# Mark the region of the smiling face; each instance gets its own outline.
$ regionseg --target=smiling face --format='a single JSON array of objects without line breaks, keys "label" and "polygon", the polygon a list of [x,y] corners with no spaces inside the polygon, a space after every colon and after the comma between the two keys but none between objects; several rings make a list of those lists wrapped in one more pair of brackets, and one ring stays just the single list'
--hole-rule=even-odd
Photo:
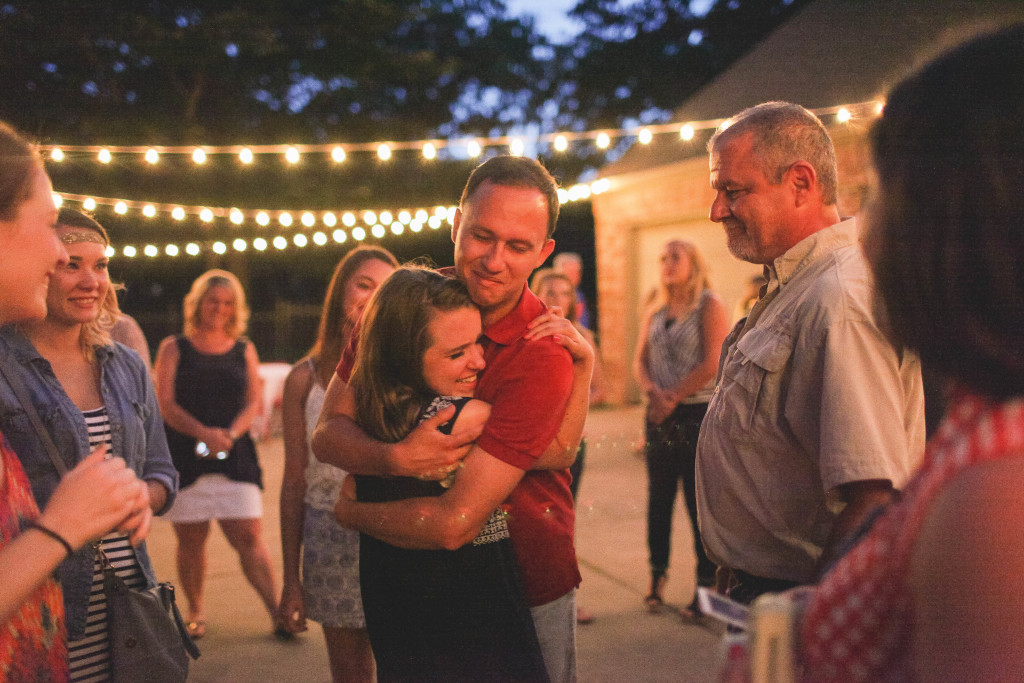
[{"label": "smiling face", "polygon": [[746,133],[716,145],[710,156],[711,186],[717,193],[710,212],[710,220],[722,224],[726,231],[728,250],[739,259],[758,264],[767,264],[783,254],[795,243],[791,228],[791,197],[786,183],[772,184],[763,173],[760,161],[753,152],[753,133]]},{"label": "smiling face", "polygon": [[[105,245],[94,240],[102,239],[98,233],[84,228],[61,226],[56,231],[61,240],[71,239],[71,244],[64,244],[69,256],[68,261],[57,269],[52,277],[47,298],[48,320],[74,325],[93,321],[100,315],[103,303],[111,288]],[[73,239],[82,236],[86,239]]]},{"label": "smiling face", "polygon": [[422,361],[423,379],[426,385],[439,395],[454,396],[473,396],[477,385],[478,374],[486,367],[480,342],[482,328],[480,312],[474,306],[446,311],[435,311],[427,329],[431,344],[424,353]]},{"label": "smiling face", "polygon": [[538,190],[531,187],[502,186],[486,181],[479,186],[456,214],[452,235],[455,246],[455,267],[458,278],[465,284],[473,300],[480,308],[484,323],[489,325],[501,319],[515,308],[530,275],[552,252],[555,242],[547,237],[548,211],[546,197]]},{"label": "smiling face", "polygon": [[376,258],[371,258],[358,267],[345,284],[343,289],[345,315],[348,322],[354,324],[360,320],[366,305],[372,295],[380,285],[395,269],[392,265]]},{"label": "smiling face", "polygon": [[204,329],[221,331],[226,330],[233,324],[236,313],[236,302],[234,293],[230,287],[216,285],[211,287],[201,299],[199,307],[198,323],[197,327]]},{"label": "smiling face", "polygon": [[0,251],[3,255],[0,265],[0,323],[43,318],[46,314],[47,292],[52,273],[67,259],[67,254],[54,229],[57,213],[53,198],[53,188],[42,166],[37,166],[30,196],[18,207],[12,220],[0,220]]}]

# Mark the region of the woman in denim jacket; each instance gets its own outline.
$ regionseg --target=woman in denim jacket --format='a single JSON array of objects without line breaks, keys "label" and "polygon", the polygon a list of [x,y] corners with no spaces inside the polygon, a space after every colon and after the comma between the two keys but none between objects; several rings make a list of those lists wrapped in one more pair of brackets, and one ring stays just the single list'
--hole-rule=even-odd
[{"label": "woman in denim jacket", "polygon": [[[108,330],[118,313],[116,296],[107,271],[106,247],[110,244],[102,227],[86,215],[64,208],[58,216],[58,235],[70,255],[69,263],[58,268],[51,281],[47,297],[48,313],[45,321],[0,329],[0,359],[7,371],[18,374],[69,470],[100,444],[106,444],[112,457],[120,457],[147,484],[150,508],[157,515],[170,507],[177,489],[177,473],[171,461],[149,371],[136,353],[110,340]],[[82,548],[61,564],[58,571],[65,597],[71,680],[110,669],[105,608],[89,612],[90,602],[102,603],[102,581],[93,582],[99,567],[93,546]],[[38,503],[45,505],[61,478],[36,434],[22,406],[6,383],[0,383],[0,426],[20,458]],[[126,534],[113,532],[101,539],[102,549],[120,575],[132,586],[155,585],[155,577],[144,543],[133,549]],[[93,622],[86,625],[87,611]]]}]

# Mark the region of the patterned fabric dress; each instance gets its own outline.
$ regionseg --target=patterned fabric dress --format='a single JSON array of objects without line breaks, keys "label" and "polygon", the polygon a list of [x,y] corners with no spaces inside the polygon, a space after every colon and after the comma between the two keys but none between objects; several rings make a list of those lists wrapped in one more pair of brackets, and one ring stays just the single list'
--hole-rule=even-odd
[{"label": "patterned fabric dress", "polygon": [[809,603],[802,622],[801,635],[805,681],[906,681],[914,679],[912,656],[914,613],[910,588],[907,582],[912,551],[933,502],[957,475],[975,464],[1024,454],[1024,400],[993,404],[973,396],[955,402],[930,443],[922,466],[905,489],[902,498],[881,516],[867,535],[822,580]]},{"label": "patterned fabric dress", "polygon": [[[10,683],[21,683],[49,681],[62,682],[67,680],[66,635],[62,592],[51,577],[38,587],[11,618],[0,625],[0,680]],[[3,480],[0,484],[0,548],[9,545],[29,521],[38,518],[39,512],[23,469],[4,437],[0,434],[0,466],[3,470]]]},{"label": "patterned fabric dress", "polygon": [[[531,614],[526,602],[504,512],[497,509],[474,541],[454,551],[401,549],[365,535],[360,538],[360,576],[367,627],[377,663],[378,679],[381,683],[396,681],[482,682],[487,681],[548,681]],[[359,501],[374,502],[440,495],[445,489],[441,483],[401,477],[388,478],[357,476],[357,494]],[[454,402],[460,410],[468,399],[439,397],[420,416],[421,422]],[[455,418],[440,429],[449,433]]]}]

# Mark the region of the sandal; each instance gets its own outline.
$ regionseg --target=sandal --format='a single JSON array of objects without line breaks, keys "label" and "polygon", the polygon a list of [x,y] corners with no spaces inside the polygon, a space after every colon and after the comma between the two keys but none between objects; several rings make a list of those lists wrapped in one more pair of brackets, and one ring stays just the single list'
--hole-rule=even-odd
[{"label": "sandal", "polygon": [[204,620],[196,620],[195,621],[191,621],[186,624],[186,629],[189,636],[194,640],[201,639],[206,633],[206,625]]},{"label": "sandal", "polygon": [[664,604],[662,593],[667,582],[667,574],[662,571],[653,571],[652,576],[650,593],[644,598],[644,602],[649,612],[658,612]]}]

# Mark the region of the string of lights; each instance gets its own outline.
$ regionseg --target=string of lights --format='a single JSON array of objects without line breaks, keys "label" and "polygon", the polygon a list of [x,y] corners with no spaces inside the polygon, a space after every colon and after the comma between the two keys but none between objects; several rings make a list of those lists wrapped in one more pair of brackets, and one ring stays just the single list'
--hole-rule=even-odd
[{"label": "string of lights", "polygon": [[[389,210],[248,210],[237,208],[164,203],[56,192],[55,203],[78,202],[85,211],[94,212],[99,207],[110,207],[118,216],[136,212],[149,220],[166,213],[175,221],[183,221],[191,216],[206,224],[225,219],[237,227],[253,222],[260,227],[294,232],[267,237],[202,240],[156,244],[124,244],[118,249],[126,257],[197,256],[209,251],[219,254],[235,251],[304,248],[310,245],[344,244],[348,239],[361,240],[437,229],[453,221],[455,206]],[[210,155],[234,154],[243,166],[253,164],[257,155],[283,155],[287,164],[299,164],[303,154],[326,153],[336,163],[343,163],[351,152],[375,152],[380,160],[388,161],[395,150],[420,150],[425,159],[435,159],[439,151],[461,145],[469,157],[478,157],[486,148],[505,147],[510,154],[523,155],[525,148],[524,137],[498,136],[458,142],[435,140],[308,145],[162,146],[39,145],[53,162],[61,163],[71,154],[88,154],[101,164],[110,164],[116,155],[141,155],[147,164],[158,164],[162,155],[190,155],[194,164],[205,164]],[[570,142],[591,141],[600,149],[608,149],[613,139],[634,136],[641,145],[651,144],[657,136],[677,135],[683,141],[692,141],[698,131],[717,129],[726,119],[648,125],[638,129],[598,130],[540,135],[535,141],[548,144],[558,152],[568,152]],[[821,118],[832,117],[840,124],[879,115],[884,105],[880,100],[810,110]],[[584,201],[611,188],[609,179],[600,179],[588,184],[582,183],[559,189],[560,203]]]},{"label": "string of lights", "polygon": [[[146,164],[156,165],[163,155],[188,155],[196,165],[205,164],[211,155],[236,155],[243,166],[252,164],[260,155],[280,155],[288,165],[298,165],[305,154],[327,154],[334,163],[344,163],[352,153],[375,153],[382,162],[391,159],[395,151],[418,150],[424,159],[433,160],[444,150],[471,158],[479,157],[486,148],[505,147],[510,154],[523,155],[528,141],[549,146],[557,152],[568,152],[571,143],[592,141],[599,150],[607,150],[616,139],[635,137],[640,144],[650,144],[655,136],[673,133],[686,141],[692,140],[697,131],[715,129],[727,119],[710,120],[646,125],[639,128],[627,128],[548,133],[535,136],[513,136],[473,137],[456,140],[432,139],[399,142],[385,141],[358,143],[243,145],[188,145],[182,146],[138,145],[134,146],[45,144],[39,146],[55,163],[63,162],[69,154],[89,155],[102,164],[110,164],[116,155],[140,155]],[[810,110],[820,117],[835,116],[838,123],[846,123],[856,116],[877,115],[883,105],[879,100]]]}]

